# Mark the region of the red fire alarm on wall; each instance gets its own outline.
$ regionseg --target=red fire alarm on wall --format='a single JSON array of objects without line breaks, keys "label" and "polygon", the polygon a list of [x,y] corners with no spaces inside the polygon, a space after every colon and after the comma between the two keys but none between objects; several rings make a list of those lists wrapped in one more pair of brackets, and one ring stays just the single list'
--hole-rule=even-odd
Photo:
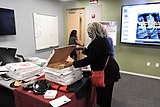
[{"label": "red fire alarm on wall", "polygon": [[90,3],[94,4],[98,3],[98,0],[90,0]]},{"label": "red fire alarm on wall", "polygon": [[97,15],[93,14],[91,16],[92,18],[96,18],[94,17]]}]

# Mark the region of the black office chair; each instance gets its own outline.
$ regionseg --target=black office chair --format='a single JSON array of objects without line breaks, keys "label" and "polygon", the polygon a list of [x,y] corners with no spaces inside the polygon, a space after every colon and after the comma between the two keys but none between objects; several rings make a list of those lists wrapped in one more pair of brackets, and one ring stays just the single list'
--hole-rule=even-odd
[{"label": "black office chair", "polygon": [[15,58],[15,62],[25,62],[25,58],[22,56],[24,55],[16,54]]}]

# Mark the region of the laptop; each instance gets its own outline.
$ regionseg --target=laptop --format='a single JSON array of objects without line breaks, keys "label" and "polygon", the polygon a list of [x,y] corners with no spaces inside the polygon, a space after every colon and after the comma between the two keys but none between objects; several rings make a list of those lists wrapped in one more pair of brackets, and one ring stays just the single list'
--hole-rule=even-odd
[{"label": "laptop", "polygon": [[15,62],[15,56],[17,49],[18,48],[10,48],[4,47],[0,47],[0,66],[6,65],[7,63],[11,63]]}]

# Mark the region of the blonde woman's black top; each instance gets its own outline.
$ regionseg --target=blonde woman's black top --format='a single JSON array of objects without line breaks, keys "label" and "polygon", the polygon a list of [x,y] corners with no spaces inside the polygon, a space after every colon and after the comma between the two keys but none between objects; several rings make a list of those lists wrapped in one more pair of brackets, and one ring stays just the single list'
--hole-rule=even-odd
[{"label": "blonde woman's black top", "polygon": [[[106,38],[98,38],[92,41],[84,52],[85,53],[87,57],[86,57],[83,59],[76,61],[73,62],[74,67],[83,67],[89,65],[91,66],[91,70],[95,71],[98,70],[103,70],[104,67],[107,59],[110,54],[110,47],[108,41],[107,42]],[[105,82],[106,84],[116,82],[120,79],[119,66],[117,62],[116,62],[114,58],[110,57],[110,58],[107,65],[105,69]]]}]

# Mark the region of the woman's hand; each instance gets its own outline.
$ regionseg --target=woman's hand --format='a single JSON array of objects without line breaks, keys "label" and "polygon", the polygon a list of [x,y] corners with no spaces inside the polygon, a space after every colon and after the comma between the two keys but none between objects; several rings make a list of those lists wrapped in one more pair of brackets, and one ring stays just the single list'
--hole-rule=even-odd
[{"label": "woman's hand", "polygon": [[74,59],[72,59],[69,55],[66,61],[71,62],[73,63]]},{"label": "woman's hand", "polygon": [[66,62],[65,67],[69,67],[73,65],[74,58],[73,60],[69,55],[66,61],[67,63]]},{"label": "woman's hand", "polygon": [[64,66],[64,68],[69,67],[71,67],[73,64],[73,62],[71,62],[67,61],[67,62]]}]

